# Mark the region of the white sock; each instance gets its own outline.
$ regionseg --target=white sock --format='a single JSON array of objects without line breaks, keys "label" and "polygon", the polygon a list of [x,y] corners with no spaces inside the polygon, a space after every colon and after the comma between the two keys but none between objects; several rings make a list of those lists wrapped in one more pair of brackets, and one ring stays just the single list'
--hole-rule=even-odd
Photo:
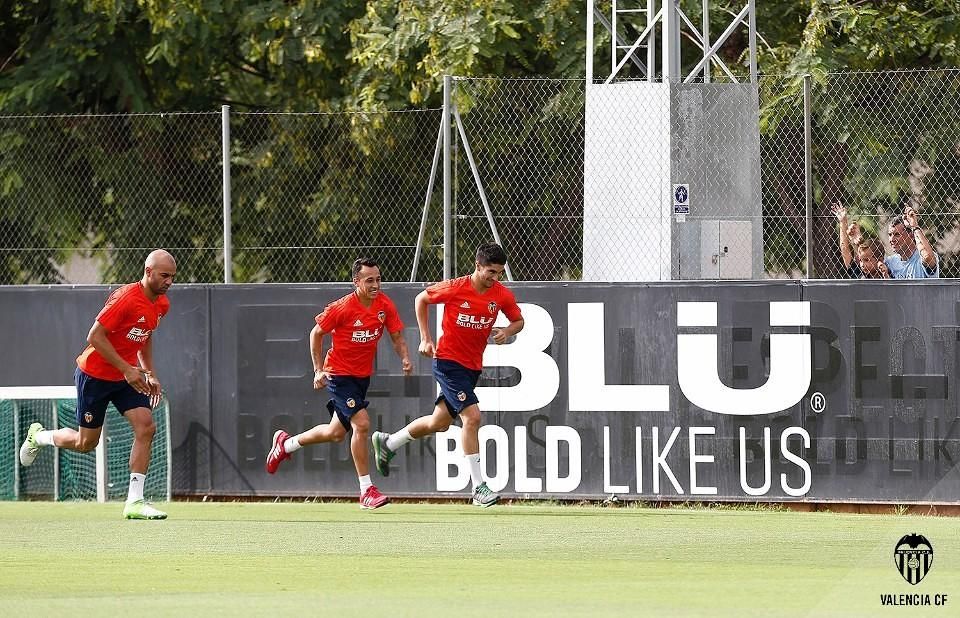
[{"label": "white sock", "polygon": [[408,430],[403,429],[390,435],[386,442],[386,447],[392,451],[397,451],[399,448],[413,440]]},{"label": "white sock", "polygon": [[474,489],[484,482],[481,474],[480,453],[465,456],[469,464],[472,483]]},{"label": "white sock", "polygon": [[135,473],[131,473],[127,499],[127,503],[143,500],[144,494],[145,474]]},{"label": "white sock", "polygon": [[372,482],[369,474],[359,477],[360,495],[363,496],[368,488],[372,486]]},{"label": "white sock", "polygon": [[299,435],[288,438],[284,443],[284,448],[287,453],[291,453],[299,450],[302,446],[299,441]]},{"label": "white sock", "polygon": [[35,439],[37,444],[43,446],[53,446],[54,444],[53,438],[54,430],[43,430],[45,431],[40,431],[35,434]]}]

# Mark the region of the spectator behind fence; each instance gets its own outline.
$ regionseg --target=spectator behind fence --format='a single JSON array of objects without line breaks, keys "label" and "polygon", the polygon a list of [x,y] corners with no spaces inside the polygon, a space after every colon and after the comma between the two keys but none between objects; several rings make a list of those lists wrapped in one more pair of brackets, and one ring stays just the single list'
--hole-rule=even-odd
[{"label": "spectator behind fence", "polygon": [[913,208],[907,207],[902,215],[897,215],[891,220],[888,230],[890,243],[895,253],[885,258],[885,262],[893,278],[904,279],[939,278],[939,258],[928,241],[923,231],[918,225],[917,213]]},{"label": "spectator behind fence", "polygon": [[[832,209],[839,222],[839,244],[846,274],[850,278],[855,279],[878,278],[890,278],[890,274],[884,262],[884,249],[878,238],[865,238],[857,222],[848,223],[846,208],[837,203]],[[854,250],[857,256],[854,260]],[[851,250],[851,244],[855,249]]]}]

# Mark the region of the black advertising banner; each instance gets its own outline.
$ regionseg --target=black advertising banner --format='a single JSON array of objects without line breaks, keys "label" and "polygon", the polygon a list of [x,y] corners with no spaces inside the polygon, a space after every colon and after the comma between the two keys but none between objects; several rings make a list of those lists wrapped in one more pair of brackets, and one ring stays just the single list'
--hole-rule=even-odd
[{"label": "black advertising banner", "polygon": [[[485,425],[480,432],[482,464],[490,486],[508,497],[599,498],[615,494],[623,499],[960,503],[960,403],[953,387],[960,344],[960,287],[947,280],[918,282],[673,282],[644,284],[548,283],[510,284],[524,313],[526,328],[505,346],[488,345],[478,392]],[[303,448],[273,476],[264,471],[264,459],[276,428],[296,433],[328,420],[326,393],[313,391],[308,334],[322,307],[350,291],[349,285],[178,286],[171,291],[172,311],[156,334],[155,353],[171,399],[175,494],[355,496],[357,482],[348,442]],[[72,363],[107,288],[0,288],[4,348],[21,350],[26,358],[3,372],[3,386],[70,384]],[[389,478],[372,477],[383,492],[395,496],[468,495],[469,473],[461,452],[458,427],[405,446],[393,461]],[[368,396],[372,428],[395,431],[411,419],[431,412],[437,392],[427,358],[414,358],[414,376],[404,377],[389,340],[381,342]],[[417,284],[395,284],[386,288],[405,322],[405,336],[414,357],[419,340],[413,310]],[[439,323],[436,308],[431,308],[431,325]],[[36,328],[56,320],[56,330]]]}]

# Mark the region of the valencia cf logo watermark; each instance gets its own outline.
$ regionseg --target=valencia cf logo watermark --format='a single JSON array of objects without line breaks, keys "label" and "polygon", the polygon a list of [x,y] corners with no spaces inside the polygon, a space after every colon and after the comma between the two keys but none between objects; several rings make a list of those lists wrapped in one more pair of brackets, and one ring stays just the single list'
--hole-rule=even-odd
[{"label": "valencia cf logo watermark", "polygon": [[[920,583],[931,571],[933,564],[933,545],[924,535],[912,533],[903,536],[897,543],[894,549],[894,564],[899,574],[905,581],[914,586]],[[881,594],[880,599],[882,606],[942,606],[947,604],[948,595],[943,593],[922,592],[916,588],[913,592]]]},{"label": "valencia cf logo watermark", "polygon": [[90,424],[93,420],[93,416],[92,412],[88,412],[90,411],[84,413],[83,417],[85,422]]},{"label": "valencia cf logo watermark", "polygon": [[925,577],[932,567],[933,563],[933,549],[931,543],[922,535],[910,534],[902,537],[897,544],[894,553],[894,561],[902,577],[910,584],[916,585]]}]

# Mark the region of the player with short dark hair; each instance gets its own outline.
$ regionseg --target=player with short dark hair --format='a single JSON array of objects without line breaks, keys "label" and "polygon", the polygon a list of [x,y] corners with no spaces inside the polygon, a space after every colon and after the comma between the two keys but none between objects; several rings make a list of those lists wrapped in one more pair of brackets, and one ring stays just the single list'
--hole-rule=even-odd
[{"label": "player with short dark hair", "polygon": [[[375,432],[372,437],[377,469],[384,476],[389,476],[389,463],[401,446],[409,442],[447,429],[458,416],[461,420],[463,449],[469,465],[473,488],[472,504],[483,507],[493,506],[500,498],[487,485],[481,474],[478,434],[481,422],[481,414],[475,390],[483,365],[483,352],[492,333],[494,343],[501,344],[523,329],[524,321],[512,292],[498,281],[504,273],[507,255],[498,244],[488,243],[477,248],[474,272],[470,275],[444,281],[429,287],[416,297],[415,306],[421,339],[419,350],[422,355],[433,358],[433,372],[441,391],[432,414],[419,417],[396,433]],[[428,323],[428,309],[430,304],[444,304],[442,335],[435,347]],[[505,328],[493,328],[498,315],[502,311],[511,323]]]},{"label": "player with short dark hair", "polygon": [[[401,361],[404,374],[410,375],[412,368],[402,330],[403,326],[393,302],[381,289],[381,274],[377,262],[370,258],[359,258],[352,265],[354,291],[328,305],[315,319],[315,324],[310,334],[310,350],[314,368],[313,387],[318,390],[326,387],[331,397],[327,405],[331,420],[294,436],[281,429],[274,433],[272,445],[266,460],[266,471],[273,475],[281,463],[302,447],[311,444],[342,441],[349,430],[353,430],[350,446],[360,486],[360,506],[364,509],[376,509],[390,502],[370,480],[367,445],[370,423],[367,408],[370,402],[365,399],[373,369],[377,345],[385,330],[389,333],[395,350]],[[327,334],[331,334],[332,344],[325,357],[322,352],[322,339]]]},{"label": "player with short dark hair", "polygon": [[152,351],[152,334],[171,305],[166,295],[176,275],[176,263],[172,255],[163,250],[155,250],[146,257],[143,277],[140,281],[123,286],[111,293],[95,320],[87,336],[88,345],[77,359],[75,378],[78,393],[76,415],[79,429],[65,428],[45,431],[40,423],[32,423],[19,453],[21,465],[28,466],[33,463],[41,446],[51,446],[87,453],[99,444],[107,406],[111,402],[131,425],[134,435],[129,461],[130,481],[123,516],[127,519],[166,519],[166,514],[145,501],[143,494],[153,438],[156,430],[151,409],[159,403],[162,394],[161,385],[154,370]]}]

